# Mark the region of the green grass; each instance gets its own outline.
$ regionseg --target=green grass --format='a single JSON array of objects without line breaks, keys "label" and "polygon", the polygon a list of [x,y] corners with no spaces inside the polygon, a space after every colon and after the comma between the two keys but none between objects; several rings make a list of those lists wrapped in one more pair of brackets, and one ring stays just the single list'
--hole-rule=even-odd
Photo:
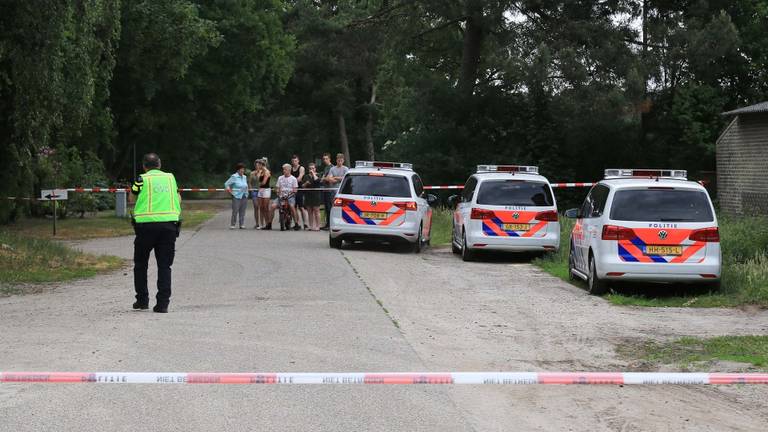
[{"label": "green grass", "polygon": [[[656,307],[731,307],[745,305],[755,305],[768,308],[768,218],[723,218],[719,219],[721,235],[721,246],[723,253],[723,269],[721,290],[712,293],[708,287],[683,285],[676,286],[660,285],[617,286],[604,298],[617,305]],[[569,236],[575,221],[561,217],[561,246],[559,251],[534,260],[533,263],[549,273],[565,281],[568,281],[568,270]],[[452,211],[448,209],[436,209],[433,215],[432,244],[436,246],[450,244],[452,224]],[[585,287],[582,282],[576,280],[575,285]]]},{"label": "green grass", "polygon": [[761,370],[768,370],[768,336],[723,336],[703,339],[690,337],[685,337],[667,343],[651,342],[646,342],[640,345],[634,344],[625,344],[618,347],[617,351],[625,358],[637,359],[656,365],[670,365],[683,370],[707,370],[712,363],[718,361],[728,361],[748,364]]},{"label": "green grass", "polygon": [[[22,285],[51,282],[56,282],[89,277],[121,268],[124,263],[122,259],[112,256],[98,256],[73,250],[62,244],[51,240],[52,234],[52,220],[31,218],[0,228],[0,294],[20,293],[28,289]],[[129,235],[135,234],[129,220],[115,217],[112,212],[104,212],[84,218],[69,218],[61,220],[57,223],[57,240],[78,240]],[[226,208],[226,201],[218,202],[185,201],[183,214],[184,222],[184,229],[193,229],[211,218],[221,209]]]},{"label": "green grass", "polygon": [[18,285],[26,283],[39,283],[59,281],[90,277],[103,272],[113,271],[122,267],[124,260],[113,256],[98,256],[77,251],[69,248],[59,243],[48,240],[29,238],[4,230],[0,230],[0,293],[7,294],[19,291]]},{"label": "green grass", "polygon": [[[621,305],[656,307],[730,307],[744,305],[755,305],[768,308],[768,218],[723,218],[719,220],[720,225],[723,260],[722,287],[718,292],[711,292],[706,286],[690,286],[644,285],[617,287],[604,297],[614,304]],[[568,279],[568,238],[575,221],[561,217],[561,247],[558,253],[534,260],[534,263],[549,273],[564,280]],[[584,284],[577,282],[580,287]]]},{"label": "green grass", "polygon": [[431,243],[432,246],[439,246],[450,245],[452,236],[452,225],[453,211],[446,208],[438,208],[433,210],[432,222]]},{"label": "green grass", "polygon": [[[64,219],[57,221],[57,232],[56,239],[63,240],[80,240],[98,238],[133,235],[134,231],[129,219],[115,217],[113,210],[88,216],[84,218],[74,217]],[[188,229],[196,227],[213,217],[221,209],[226,208],[226,202],[194,201],[190,200],[183,203],[183,228]],[[3,228],[21,236],[40,239],[47,239],[52,238],[52,219],[27,218]]]}]

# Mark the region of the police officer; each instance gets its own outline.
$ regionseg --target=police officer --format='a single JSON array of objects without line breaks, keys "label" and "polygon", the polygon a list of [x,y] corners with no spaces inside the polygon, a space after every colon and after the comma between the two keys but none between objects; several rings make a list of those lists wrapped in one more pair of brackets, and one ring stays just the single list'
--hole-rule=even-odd
[{"label": "police officer", "polygon": [[134,281],[137,301],[133,304],[133,309],[149,309],[149,295],[147,283],[147,272],[150,253],[154,248],[158,269],[156,304],[153,309],[154,312],[167,313],[171,292],[171,267],[174,260],[176,239],[180,231],[181,200],[174,175],[161,171],[161,161],[157,154],[150,153],[143,156],[144,174],[134,181],[131,191],[137,197],[132,221],[136,235],[134,243]]}]

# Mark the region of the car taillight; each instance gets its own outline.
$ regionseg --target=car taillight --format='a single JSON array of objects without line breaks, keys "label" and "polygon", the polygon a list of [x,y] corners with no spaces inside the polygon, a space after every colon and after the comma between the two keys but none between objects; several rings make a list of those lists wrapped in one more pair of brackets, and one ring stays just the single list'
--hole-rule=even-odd
[{"label": "car taillight", "polygon": [[604,225],[602,233],[602,240],[633,240],[636,236],[635,232],[630,228],[623,227],[611,225]]},{"label": "car taillight", "polygon": [[716,227],[712,227],[710,228],[706,228],[693,231],[689,236],[689,240],[701,242],[720,242],[719,229]]},{"label": "car taillight", "polygon": [[350,203],[352,200],[341,198],[335,198],[333,202],[333,206],[336,207],[341,207],[345,205]]},{"label": "car taillight", "polygon": [[558,220],[558,215],[556,211],[545,211],[537,214],[535,218],[536,220],[540,221],[553,222],[557,222]]},{"label": "car taillight", "polygon": [[417,203],[413,201],[409,201],[407,202],[397,202],[393,203],[395,206],[407,211],[416,211],[417,209]]},{"label": "car taillight", "polygon": [[480,219],[480,220],[493,218],[495,216],[494,211],[477,208],[472,208],[471,213],[471,219]]}]

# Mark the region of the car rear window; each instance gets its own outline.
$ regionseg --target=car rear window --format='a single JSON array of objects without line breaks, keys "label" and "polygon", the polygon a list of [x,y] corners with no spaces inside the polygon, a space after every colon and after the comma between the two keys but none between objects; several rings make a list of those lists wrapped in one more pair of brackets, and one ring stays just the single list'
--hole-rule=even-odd
[{"label": "car rear window", "polygon": [[622,221],[657,222],[710,222],[714,220],[708,196],[705,191],[671,189],[660,189],[622,190],[617,191],[613,199],[611,209],[611,219]]},{"label": "car rear window", "polygon": [[477,197],[477,204],[484,205],[507,206],[553,206],[553,199],[551,191],[547,183],[518,180],[488,180],[481,183]]},{"label": "car rear window", "polygon": [[411,198],[411,193],[408,181],[406,177],[397,175],[379,175],[357,174],[348,174],[345,178],[340,190],[342,194],[358,195],[407,198]]}]

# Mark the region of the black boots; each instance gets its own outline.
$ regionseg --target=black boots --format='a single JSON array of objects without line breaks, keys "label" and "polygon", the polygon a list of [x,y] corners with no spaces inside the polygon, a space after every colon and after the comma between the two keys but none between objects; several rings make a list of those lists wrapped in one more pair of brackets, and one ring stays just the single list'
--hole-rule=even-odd
[{"label": "black boots", "polygon": [[[145,310],[149,308],[149,307],[148,303],[145,303],[137,301],[133,304],[133,309],[138,310]],[[153,311],[157,313],[168,313],[168,306],[165,306],[157,305],[153,307]]]}]

